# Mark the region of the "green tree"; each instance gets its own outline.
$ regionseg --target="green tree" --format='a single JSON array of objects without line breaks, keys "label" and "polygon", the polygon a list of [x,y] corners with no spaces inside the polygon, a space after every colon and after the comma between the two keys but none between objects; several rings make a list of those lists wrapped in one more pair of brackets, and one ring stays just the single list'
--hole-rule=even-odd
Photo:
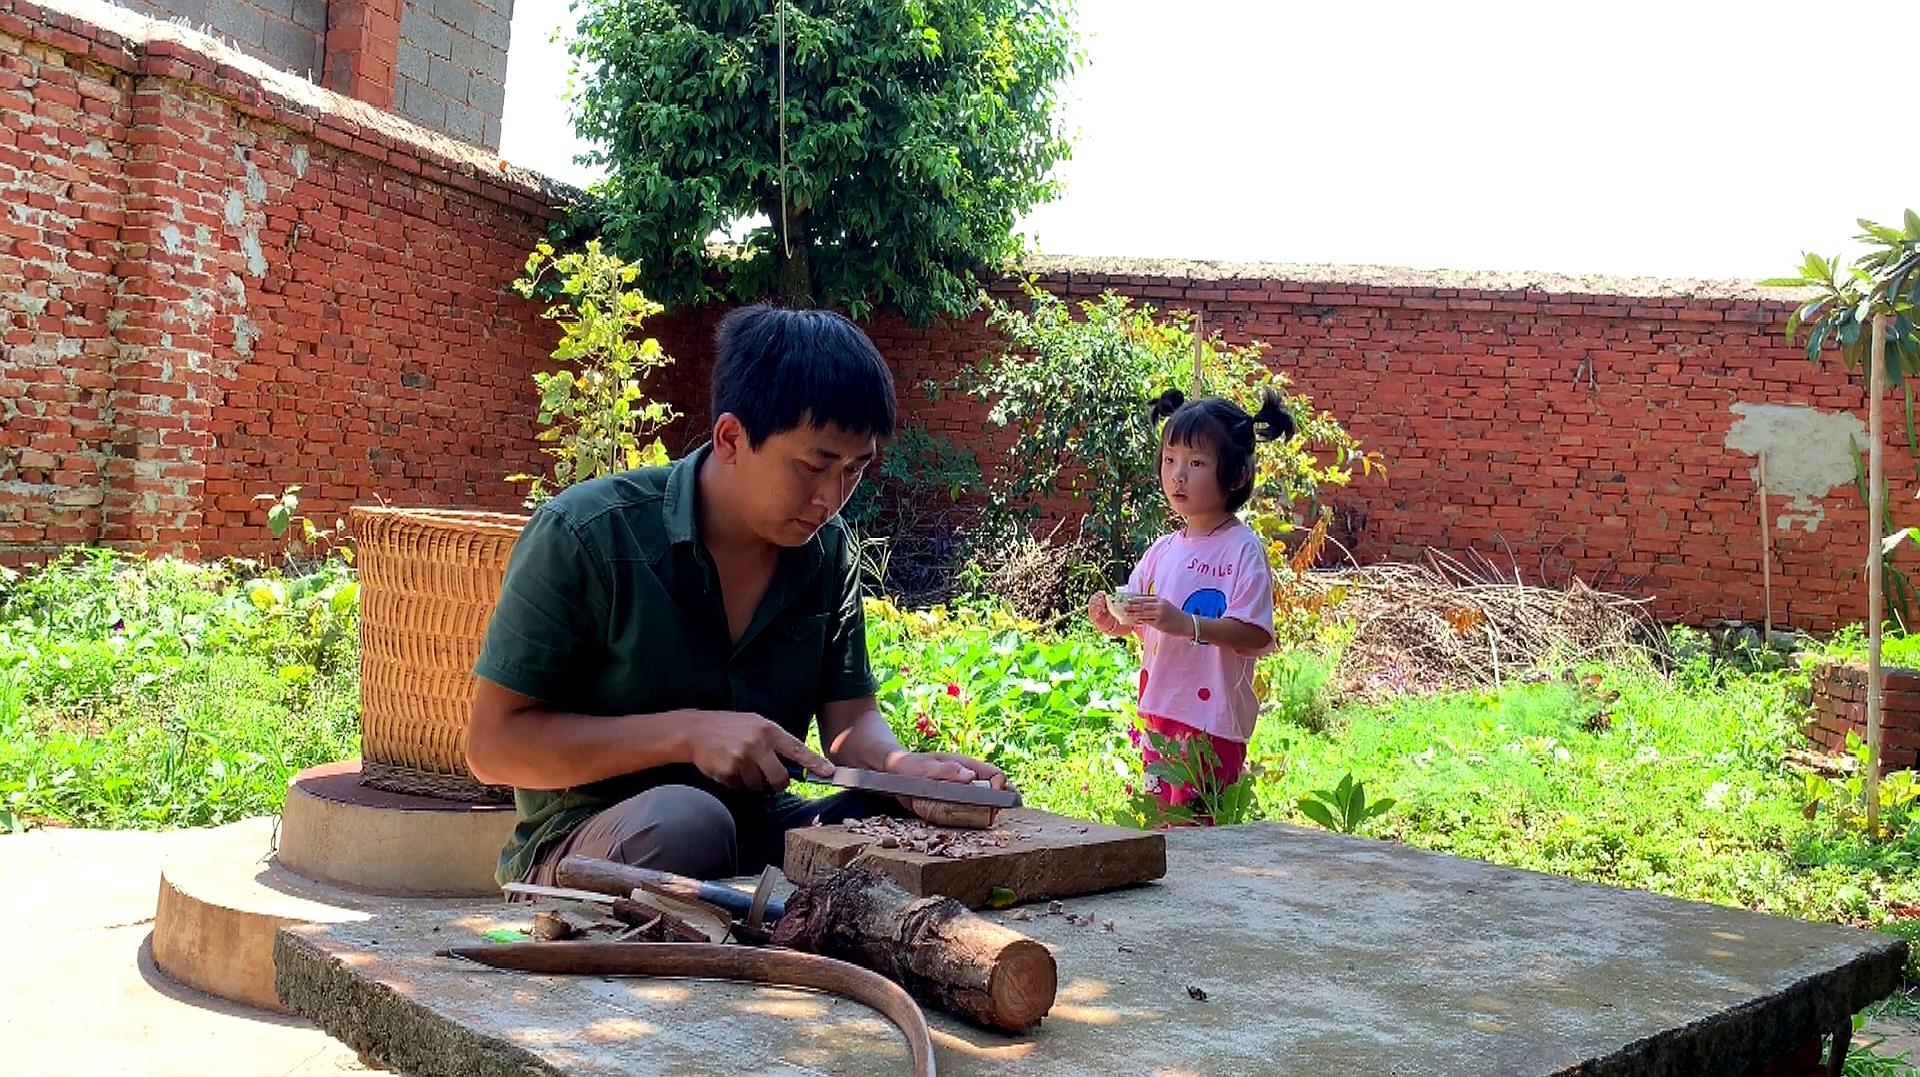
[{"label": "green tree", "polygon": [[[917,323],[968,312],[978,303],[978,272],[1003,265],[1023,251],[1014,227],[1019,215],[1057,193],[1051,171],[1070,151],[1055,113],[1062,81],[1078,62],[1068,0],[581,0],[584,9],[572,47],[579,84],[573,108],[577,131],[595,147],[585,158],[607,169],[594,212],[609,247],[643,268],[646,293],[670,304],[777,294],[792,304],[828,304],[862,317],[876,305],[896,309]],[[756,214],[767,220],[735,246],[710,242]]]},{"label": "green tree", "polygon": [[[1861,240],[1869,249],[1850,266],[1806,252],[1799,276],[1761,281],[1762,285],[1805,288],[1814,293],[1787,319],[1786,336],[1791,342],[1803,326],[1810,327],[1806,349],[1809,361],[1819,363],[1824,345],[1835,343],[1848,370],[1867,369],[1869,430],[1868,462],[1859,478],[1869,503],[1868,580],[1868,713],[1865,766],[1866,830],[1879,834],[1878,772],[1881,742],[1881,678],[1882,578],[1893,550],[1910,537],[1920,541],[1912,527],[1884,535],[1890,525],[1882,460],[1882,394],[1885,383],[1904,388],[1909,448],[1916,444],[1910,377],[1920,373],[1920,331],[1915,330],[1915,309],[1920,306],[1920,215],[1909,209],[1904,214],[1904,230],[1860,219]],[[1903,575],[1891,576],[1910,603],[1912,591]]]}]

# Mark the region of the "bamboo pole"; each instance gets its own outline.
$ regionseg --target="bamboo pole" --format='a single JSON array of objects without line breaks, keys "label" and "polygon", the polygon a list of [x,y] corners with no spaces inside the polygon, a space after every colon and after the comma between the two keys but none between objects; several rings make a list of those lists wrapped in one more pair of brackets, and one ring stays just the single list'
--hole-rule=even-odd
[{"label": "bamboo pole", "polygon": [[1773,645],[1770,567],[1771,529],[1767,492],[1766,452],[1762,450],[1759,455],[1758,481],[1761,531],[1761,547],[1763,570],[1763,603],[1764,645],[1769,649]]},{"label": "bamboo pole", "polygon": [[1885,380],[1886,317],[1877,313],[1872,320],[1869,381],[1869,481],[1868,620],[1867,754],[1865,789],[1868,833],[1877,837],[1879,816],[1878,776],[1881,742],[1882,683],[1881,662],[1882,581],[1884,501],[1882,400]]},{"label": "bamboo pole", "polygon": [[1196,307],[1194,323],[1194,344],[1189,396],[1192,399],[1198,399],[1204,395],[1204,347],[1205,343],[1204,312],[1202,308]]}]

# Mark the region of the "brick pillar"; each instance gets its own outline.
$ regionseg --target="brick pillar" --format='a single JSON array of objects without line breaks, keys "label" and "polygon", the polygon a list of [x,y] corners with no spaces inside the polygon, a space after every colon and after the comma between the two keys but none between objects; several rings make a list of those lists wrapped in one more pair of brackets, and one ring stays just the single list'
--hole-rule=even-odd
[{"label": "brick pillar", "polygon": [[231,332],[220,324],[235,278],[226,269],[224,204],[229,168],[228,117],[216,99],[180,93],[192,70],[170,42],[155,42],[144,57],[131,96],[127,202],[123,230],[116,349],[109,409],[113,434],[105,471],[104,545],[196,557],[202,526],[206,460],[213,443],[209,427],[218,370],[215,341]]},{"label": "brick pillar", "polygon": [[330,0],[321,84],[337,93],[389,110],[394,107],[396,71],[402,9],[406,0]]}]

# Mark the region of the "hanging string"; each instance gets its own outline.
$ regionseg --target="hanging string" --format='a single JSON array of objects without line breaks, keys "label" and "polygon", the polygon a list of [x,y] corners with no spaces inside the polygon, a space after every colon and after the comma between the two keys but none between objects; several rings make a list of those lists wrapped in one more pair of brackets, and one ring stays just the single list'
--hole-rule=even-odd
[{"label": "hanging string", "polygon": [[780,192],[781,235],[786,258],[792,259],[791,235],[788,220],[787,181],[786,86],[786,48],[785,17],[787,0],[777,0],[777,27],[778,47],[777,93],[779,154],[778,181]]}]

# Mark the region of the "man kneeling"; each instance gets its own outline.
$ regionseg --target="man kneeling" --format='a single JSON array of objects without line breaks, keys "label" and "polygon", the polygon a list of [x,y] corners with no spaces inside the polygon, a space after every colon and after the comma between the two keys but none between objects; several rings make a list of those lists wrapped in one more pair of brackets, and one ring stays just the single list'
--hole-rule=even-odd
[{"label": "man kneeling", "polygon": [[[787,829],[898,810],[896,801],[856,792],[808,802],[787,792],[786,759],[823,776],[836,764],[953,781],[1006,782],[999,768],[959,754],[906,752],[878,711],[868,659],[856,553],[837,515],[895,425],[893,379],[870,339],[837,314],[757,306],[734,311],[721,325],[712,377],[712,441],[669,466],[634,470],[572,486],[539,507],[514,548],[480,658],[466,760],[477,780],[514,787],[519,818],[496,873],[499,880],[550,883],[559,860],[578,853],[703,878],[753,873],[780,861]],[[826,759],[803,742],[816,717]]]}]

